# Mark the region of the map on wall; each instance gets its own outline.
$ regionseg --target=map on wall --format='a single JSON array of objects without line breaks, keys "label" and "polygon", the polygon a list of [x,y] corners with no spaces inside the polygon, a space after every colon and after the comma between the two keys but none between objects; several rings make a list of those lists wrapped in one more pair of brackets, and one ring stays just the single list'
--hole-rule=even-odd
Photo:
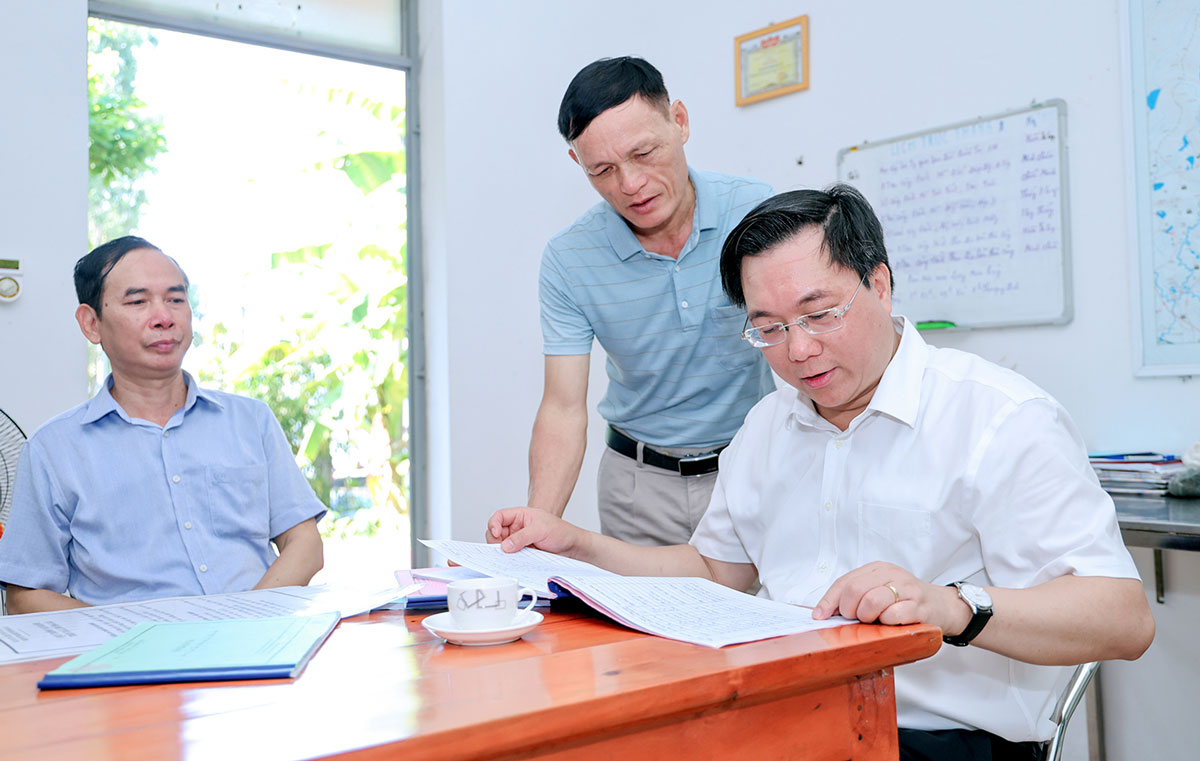
[{"label": "map on wall", "polygon": [[1134,0],[1129,7],[1132,124],[1136,195],[1140,320],[1140,331],[1135,331],[1136,372],[1149,375],[1200,373],[1200,170],[1196,166],[1200,151],[1200,3],[1195,0]]}]

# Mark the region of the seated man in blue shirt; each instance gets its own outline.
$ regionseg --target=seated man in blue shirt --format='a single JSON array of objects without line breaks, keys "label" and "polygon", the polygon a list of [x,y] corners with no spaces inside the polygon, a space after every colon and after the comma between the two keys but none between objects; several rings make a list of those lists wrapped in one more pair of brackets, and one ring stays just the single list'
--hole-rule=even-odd
[{"label": "seated man in blue shirt", "polygon": [[126,236],[98,247],[76,263],[77,321],[88,340],[103,347],[113,369],[100,391],[90,400],[50,420],[33,435],[20,458],[9,523],[0,542],[0,581],[7,585],[8,613],[24,613],[173,596],[210,594],[307,583],[323,564],[322,542],[315,523],[326,512],[297,467],[278,422],[262,402],[222,392],[201,389],[180,365],[193,339],[187,277],[175,261],[141,238]]}]

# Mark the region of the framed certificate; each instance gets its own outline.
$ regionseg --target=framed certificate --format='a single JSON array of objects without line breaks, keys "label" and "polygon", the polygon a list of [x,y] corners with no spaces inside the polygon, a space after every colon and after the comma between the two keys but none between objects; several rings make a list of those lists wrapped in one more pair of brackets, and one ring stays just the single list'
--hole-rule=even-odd
[{"label": "framed certificate", "polygon": [[808,15],[803,15],[739,36],[735,38],[736,105],[740,106],[809,88],[808,48]]}]

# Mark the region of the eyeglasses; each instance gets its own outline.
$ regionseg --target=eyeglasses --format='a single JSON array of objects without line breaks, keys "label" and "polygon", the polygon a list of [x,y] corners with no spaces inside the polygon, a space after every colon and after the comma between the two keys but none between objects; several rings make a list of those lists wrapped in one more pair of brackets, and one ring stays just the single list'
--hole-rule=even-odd
[{"label": "eyeglasses", "polygon": [[835,331],[841,329],[844,324],[843,319],[866,279],[860,281],[850,300],[842,307],[829,308],[801,316],[791,323],[775,322],[760,326],[750,325],[748,317],[741,337],[756,348],[763,348],[780,344],[786,340],[786,334],[789,327],[798,326],[810,335],[818,335]]}]

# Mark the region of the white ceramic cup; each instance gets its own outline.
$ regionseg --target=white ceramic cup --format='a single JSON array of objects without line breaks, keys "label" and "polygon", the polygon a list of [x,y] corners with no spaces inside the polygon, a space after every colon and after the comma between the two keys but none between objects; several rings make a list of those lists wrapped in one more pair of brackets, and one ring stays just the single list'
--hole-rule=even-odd
[{"label": "white ceramic cup", "polygon": [[[511,578],[498,577],[460,580],[449,583],[447,587],[447,602],[451,619],[455,627],[462,630],[492,630],[505,628],[514,624],[518,614],[532,609],[537,600],[535,592],[528,588],[519,587],[518,581]],[[528,605],[522,609],[517,606],[523,595],[529,595],[531,599]]]}]

